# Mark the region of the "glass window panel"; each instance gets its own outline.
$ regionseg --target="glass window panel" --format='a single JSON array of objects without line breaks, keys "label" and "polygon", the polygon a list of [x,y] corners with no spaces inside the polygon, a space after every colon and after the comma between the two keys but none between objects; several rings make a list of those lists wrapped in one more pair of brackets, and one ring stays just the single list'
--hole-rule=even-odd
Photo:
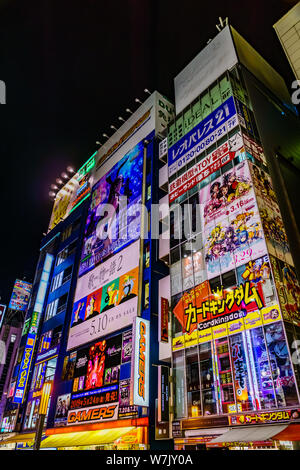
[{"label": "glass window panel", "polygon": [[270,358],[272,365],[272,372],[278,405],[279,406],[290,406],[298,404],[298,400],[295,383],[295,379],[289,356],[288,347],[285,337],[283,323],[281,322],[277,322],[267,326],[265,326],[265,331],[266,341]]},{"label": "glass window panel", "polygon": [[174,386],[175,398],[175,419],[178,419],[186,417],[185,396],[185,387],[184,364],[184,351],[174,352],[173,359]]},{"label": "glass window panel", "polygon": [[217,378],[214,376],[212,358],[212,350],[211,343],[205,343],[199,345],[200,366],[201,386],[202,403],[203,411],[203,415],[210,415],[217,414],[217,399],[215,391],[215,385]]}]

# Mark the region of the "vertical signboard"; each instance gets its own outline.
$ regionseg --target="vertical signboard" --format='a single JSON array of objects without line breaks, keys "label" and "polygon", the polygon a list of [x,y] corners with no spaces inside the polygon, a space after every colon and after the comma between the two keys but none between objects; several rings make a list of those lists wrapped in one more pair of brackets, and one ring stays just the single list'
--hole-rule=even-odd
[{"label": "vertical signboard", "polygon": [[163,342],[168,343],[168,324],[169,304],[168,299],[162,297],[161,300],[160,321],[160,341]]},{"label": "vertical signboard", "polygon": [[158,368],[158,422],[169,422],[169,367],[167,366],[159,365]]},{"label": "vertical signboard", "polygon": [[32,284],[22,280],[17,279],[15,282],[8,309],[23,311],[25,311],[26,310],[28,305],[32,287]]},{"label": "vertical signboard", "polygon": [[133,378],[132,382],[133,386],[133,405],[145,407],[149,407],[149,377],[150,333],[150,322],[139,317],[136,317],[134,325],[134,351]]},{"label": "vertical signboard", "polygon": [[40,317],[43,307],[48,285],[51,270],[53,262],[53,256],[49,254],[46,254],[43,269],[40,280],[39,286],[31,320],[20,368],[19,374],[17,380],[16,387],[13,399],[13,403],[22,403],[24,397],[32,360],[33,353],[37,335]]}]

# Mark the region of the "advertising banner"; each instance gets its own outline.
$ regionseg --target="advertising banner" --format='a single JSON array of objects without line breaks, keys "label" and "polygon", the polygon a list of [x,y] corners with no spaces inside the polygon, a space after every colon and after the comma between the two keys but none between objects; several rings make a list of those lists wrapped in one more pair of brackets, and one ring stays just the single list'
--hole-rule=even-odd
[{"label": "advertising banner", "polygon": [[32,284],[28,282],[16,279],[13,290],[8,308],[13,310],[26,311],[29,301],[32,288]]},{"label": "advertising banner", "polygon": [[144,148],[143,143],[139,143],[129,152],[104,176],[97,182],[93,189],[90,206],[87,218],[85,230],[83,247],[79,270],[79,277],[89,271],[110,255],[118,251],[139,238],[140,234],[141,201],[143,178],[143,162]]},{"label": "advertising banner", "polygon": [[149,407],[149,378],[150,356],[150,322],[139,317],[136,317],[134,324],[134,363],[132,368],[133,400],[133,405],[145,407]]},{"label": "advertising banner", "polygon": [[119,403],[113,403],[106,405],[99,405],[91,407],[87,407],[83,409],[71,411],[68,412],[68,418],[67,425],[73,425],[89,423],[96,422],[106,422],[116,420],[118,416],[118,411]]},{"label": "advertising banner", "polygon": [[270,256],[271,263],[278,296],[284,320],[291,322],[292,321],[300,326],[300,317],[299,313],[300,309],[300,288],[297,277],[296,272],[294,267],[272,256]]},{"label": "advertising banner", "polygon": [[138,288],[139,241],[129,247],[100,265],[91,272],[79,279],[75,294],[71,323],[68,340],[67,350],[77,347],[84,344],[130,325],[137,314]]},{"label": "advertising banner", "polygon": [[201,217],[202,226],[204,229],[207,225],[211,225],[214,220],[218,219],[220,220],[237,212],[242,212],[244,208],[254,204],[256,201],[251,179],[249,167],[247,161],[243,161],[243,162],[213,181],[212,183],[207,185],[200,190],[200,195]]},{"label": "advertising banner", "polygon": [[95,166],[95,154],[90,157],[90,158],[70,180],[57,194],[54,204],[49,226],[49,231],[53,229],[60,221],[65,219],[78,205],[90,195],[92,187],[94,183],[94,178],[91,172]]},{"label": "advertising banner", "polygon": [[246,313],[265,307],[262,289],[260,283],[255,286],[248,281],[237,287],[227,290],[222,289],[212,294],[208,281],[206,281],[200,285],[196,287],[189,292],[185,293],[174,308],[173,313],[182,326],[183,331],[190,334],[197,329],[206,329],[220,324],[220,318],[223,318],[222,324],[239,318],[234,318],[231,314],[241,312],[240,318],[245,317]]},{"label": "advertising banner", "polygon": [[0,328],[1,328],[4,318],[6,309],[6,305],[0,304]]},{"label": "advertising banner", "polygon": [[221,220],[215,219],[214,224],[204,230],[206,242],[205,247],[205,258],[207,265],[207,270],[208,280],[220,274],[242,265],[251,260],[266,254],[267,250],[259,214],[256,204],[250,196],[248,204],[244,198],[243,212],[233,214]]},{"label": "advertising banner", "polygon": [[232,160],[240,155],[240,153],[244,151],[243,146],[243,142],[240,134],[238,133],[214,151],[205,157],[186,172],[175,180],[169,185],[169,202],[171,203],[201,182],[217,171]]},{"label": "advertising banner", "polygon": [[201,154],[207,148],[216,142],[238,125],[238,120],[233,97],[230,97],[214,111],[171,147],[168,151],[168,156],[169,176],[171,176],[185,165]]},{"label": "advertising banner", "polygon": [[70,393],[67,394],[58,396],[54,420],[54,425],[57,426],[63,426],[67,424],[68,412],[70,407],[70,403],[71,395]]},{"label": "advertising banner", "polygon": [[[97,406],[106,406],[112,404],[118,404],[117,408],[111,419],[117,419],[119,410],[127,416],[135,415],[137,410],[134,409],[130,415],[130,378],[124,378],[120,380],[122,366],[131,360],[132,331],[128,330],[122,334],[107,338],[97,342],[88,347],[77,350],[73,362],[74,366],[73,374],[68,377],[73,380],[72,385],[72,393],[70,397],[69,414],[70,419],[78,420],[91,421],[98,418],[82,415],[78,411],[85,411]],[[68,419],[68,425],[74,423]],[[76,410],[76,414],[70,414],[70,413]],[[104,410],[105,419],[108,418]]]},{"label": "advertising banner", "polygon": [[266,159],[264,153],[262,146],[258,144],[255,140],[244,133],[242,133],[242,135],[246,152],[253,156],[255,159],[259,161],[265,165],[267,165]]}]

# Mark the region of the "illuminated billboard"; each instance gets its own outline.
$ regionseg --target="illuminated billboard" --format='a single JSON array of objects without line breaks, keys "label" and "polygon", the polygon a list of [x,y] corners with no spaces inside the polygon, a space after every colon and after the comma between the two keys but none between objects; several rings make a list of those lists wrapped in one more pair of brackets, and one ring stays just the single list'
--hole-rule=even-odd
[{"label": "illuminated billboard", "polygon": [[169,176],[171,176],[202,153],[209,147],[225,136],[238,125],[238,121],[234,99],[233,97],[230,97],[196,126],[168,149],[168,156]]},{"label": "illuminated billboard", "polygon": [[137,314],[138,291],[139,251],[140,242],[136,241],[128,247],[99,265],[92,271],[78,279],[74,300],[73,309],[67,347],[68,350],[82,345],[132,324],[133,319]]},{"label": "illuminated billboard", "polygon": [[133,404],[138,406],[149,407],[149,375],[150,353],[150,322],[139,317],[136,317],[134,325],[134,363],[132,369]]},{"label": "illuminated billboard", "polygon": [[49,231],[53,229],[60,221],[65,219],[77,206],[90,195],[94,180],[92,172],[95,166],[95,152],[89,159],[58,193],[55,199],[52,213],[49,225]]},{"label": "illuminated billboard", "polygon": [[39,325],[40,317],[42,312],[47,290],[50,275],[54,257],[50,254],[46,254],[43,269],[40,280],[35,303],[26,340],[26,342],[18,376],[16,387],[13,400],[14,403],[22,403],[25,393],[31,365]]},{"label": "illuminated billboard", "polygon": [[32,284],[25,281],[20,280],[16,279],[15,283],[10,301],[9,306],[8,308],[13,310],[26,311],[29,301],[32,288]]},{"label": "illuminated billboard", "polygon": [[[78,424],[84,422],[101,421],[122,418],[124,413],[130,405],[130,380],[126,364],[131,361],[132,349],[132,330],[130,329],[121,334],[98,341],[90,346],[74,351],[72,360],[74,364],[72,376],[67,378],[72,380],[72,392],[68,395],[68,400],[63,396],[58,397],[55,421],[55,426]],[[136,409],[131,409],[131,416],[136,414]],[[113,409],[114,413],[108,414]]]},{"label": "illuminated billboard", "polygon": [[205,157],[198,163],[188,170],[181,176],[175,179],[169,186],[169,202],[171,203],[191,189],[237,157],[244,151],[241,135],[238,132],[237,134],[211,153]]},{"label": "illuminated billboard", "polygon": [[98,264],[107,257],[125,247],[140,236],[140,218],[141,212],[140,208],[142,191],[143,177],[143,166],[144,148],[143,143],[139,143],[129,152],[106,174],[97,182],[93,189],[91,201],[86,223],[83,247],[79,270],[79,276],[94,268]]}]

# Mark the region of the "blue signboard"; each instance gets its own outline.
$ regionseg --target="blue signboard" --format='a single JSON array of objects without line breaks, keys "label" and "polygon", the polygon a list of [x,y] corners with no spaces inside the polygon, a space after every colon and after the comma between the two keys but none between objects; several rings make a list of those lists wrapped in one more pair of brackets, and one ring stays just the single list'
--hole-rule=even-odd
[{"label": "blue signboard", "polygon": [[168,158],[169,174],[170,176],[203,152],[207,148],[220,139],[238,124],[236,109],[233,96],[231,97],[210,114],[168,150]]},{"label": "blue signboard", "polygon": [[49,279],[54,257],[47,253],[45,260],[41,276],[38,290],[33,312],[22,359],[13,400],[14,403],[22,403],[24,397],[28,379],[35,344],[38,330],[39,322],[47,290]]}]

